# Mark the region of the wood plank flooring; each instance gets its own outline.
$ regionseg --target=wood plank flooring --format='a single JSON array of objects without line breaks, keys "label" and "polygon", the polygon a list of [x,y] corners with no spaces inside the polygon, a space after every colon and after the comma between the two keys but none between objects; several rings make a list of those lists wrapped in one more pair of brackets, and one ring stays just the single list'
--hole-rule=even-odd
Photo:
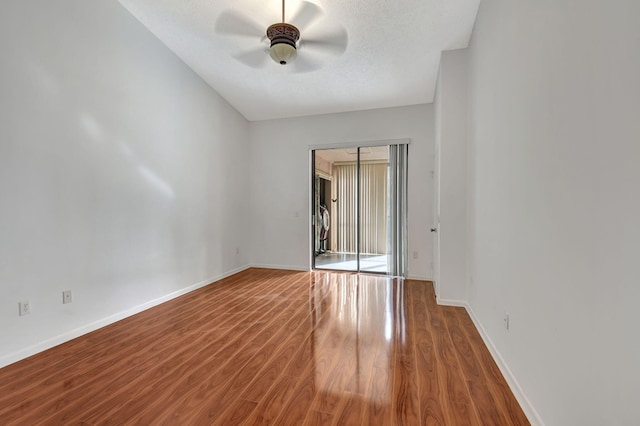
[{"label": "wood plank flooring", "polygon": [[9,366],[0,370],[0,425],[138,424],[195,425],[527,425],[529,424],[464,308],[437,306],[431,283],[349,273],[288,271],[251,269]]}]

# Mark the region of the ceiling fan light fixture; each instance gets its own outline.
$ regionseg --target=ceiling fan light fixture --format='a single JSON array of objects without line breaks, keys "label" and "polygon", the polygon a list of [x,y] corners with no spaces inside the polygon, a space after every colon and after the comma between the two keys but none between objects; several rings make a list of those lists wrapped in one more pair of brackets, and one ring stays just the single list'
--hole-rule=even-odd
[{"label": "ceiling fan light fixture", "polygon": [[279,43],[277,44],[272,44],[270,50],[270,55],[273,60],[281,65],[285,65],[291,62],[296,58],[297,54],[296,48],[288,44],[284,43]]},{"label": "ceiling fan light fixture", "polygon": [[284,65],[294,60],[297,55],[297,41],[299,40],[300,32],[295,26],[283,22],[271,25],[267,30],[267,36],[271,42],[270,51],[271,58],[277,63]]}]

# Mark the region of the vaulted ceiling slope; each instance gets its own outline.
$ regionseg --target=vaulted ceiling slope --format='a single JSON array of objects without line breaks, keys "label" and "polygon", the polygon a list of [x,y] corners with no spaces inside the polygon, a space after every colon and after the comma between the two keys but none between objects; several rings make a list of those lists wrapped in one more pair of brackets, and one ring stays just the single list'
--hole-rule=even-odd
[{"label": "vaulted ceiling slope", "polygon": [[[281,0],[119,0],[121,4],[243,115],[250,121],[428,103],[433,99],[441,51],[467,47],[480,0],[310,0],[323,12],[310,24],[292,21],[301,27],[301,40],[329,37],[346,30],[348,45],[343,53],[316,52],[302,45],[297,57],[317,65],[312,71],[299,72],[293,63],[282,66],[268,58],[268,42],[261,33],[253,37],[231,35],[220,30],[223,26],[236,25],[238,21],[227,18],[244,14],[248,19],[238,32],[247,32],[254,27],[265,29],[270,25],[281,21]],[[287,20],[294,18],[303,5],[303,0],[286,0]],[[254,64],[256,57],[255,49],[268,59]]]}]

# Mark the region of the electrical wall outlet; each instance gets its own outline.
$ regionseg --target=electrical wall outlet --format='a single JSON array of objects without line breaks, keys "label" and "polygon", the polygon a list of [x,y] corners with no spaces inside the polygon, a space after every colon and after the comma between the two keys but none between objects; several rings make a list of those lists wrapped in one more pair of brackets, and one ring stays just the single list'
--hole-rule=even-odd
[{"label": "electrical wall outlet", "polygon": [[72,302],[72,295],[71,290],[67,290],[62,292],[62,298],[63,304],[67,304]]},{"label": "electrical wall outlet", "polygon": [[506,330],[509,330],[509,325],[510,327],[509,320],[510,320],[509,315],[507,312],[505,312],[504,317],[504,326]]},{"label": "electrical wall outlet", "polygon": [[413,251],[413,259],[418,259],[419,255],[418,251]]},{"label": "electrical wall outlet", "polygon": [[23,302],[19,302],[19,316],[24,316],[30,314],[31,308],[30,301],[21,301]]}]

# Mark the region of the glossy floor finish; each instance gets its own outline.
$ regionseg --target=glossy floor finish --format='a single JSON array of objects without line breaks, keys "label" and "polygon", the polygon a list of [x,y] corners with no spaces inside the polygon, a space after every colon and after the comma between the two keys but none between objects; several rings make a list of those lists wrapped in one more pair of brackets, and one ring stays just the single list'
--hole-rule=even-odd
[{"label": "glossy floor finish", "polygon": [[430,282],[396,280],[378,276],[324,272],[297,272],[251,269],[0,370],[0,424],[109,424],[234,425],[238,424],[327,425],[522,425],[527,421],[464,309],[437,306]]}]

